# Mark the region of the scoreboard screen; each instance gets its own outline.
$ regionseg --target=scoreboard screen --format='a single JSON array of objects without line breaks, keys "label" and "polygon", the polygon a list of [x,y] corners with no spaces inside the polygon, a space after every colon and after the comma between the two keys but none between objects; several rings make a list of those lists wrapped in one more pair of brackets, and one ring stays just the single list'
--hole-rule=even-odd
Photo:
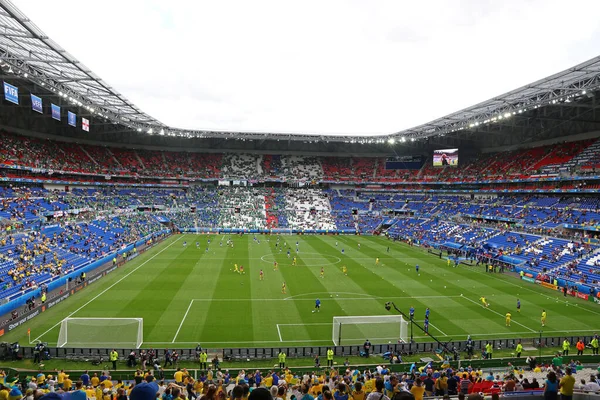
[{"label": "scoreboard screen", "polygon": [[421,169],[425,161],[423,155],[411,155],[407,156],[402,156],[390,157],[386,159],[385,168],[387,170],[416,170]]}]

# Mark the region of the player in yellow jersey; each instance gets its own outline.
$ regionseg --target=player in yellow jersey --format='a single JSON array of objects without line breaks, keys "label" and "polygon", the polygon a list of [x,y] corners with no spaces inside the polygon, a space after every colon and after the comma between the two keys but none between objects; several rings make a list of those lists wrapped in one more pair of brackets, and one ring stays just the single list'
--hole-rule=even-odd
[{"label": "player in yellow jersey", "polygon": [[264,280],[264,273],[262,269],[261,269],[259,274],[259,278],[261,281]]},{"label": "player in yellow jersey", "polygon": [[281,292],[283,293],[281,294],[286,294],[286,284],[287,283],[283,282]]},{"label": "player in yellow jersey", "polygon": [[505,323],[506,321],[506,326],[510,327],[511,323],[511,318],[512,316],[510,312],[507,312],[505,317],[506,317]]},{"label": "player in yellow jersey", "polygon": [[545,310],[544,309],[542,310],[541,321],[542,327],[544,327],[545,326],[547,314]]},{"label": "player in yellow jersey", "polygon": [[292,266],[296,266],[297,264],[297,259],[298,258],[294,257],[292,262]]},{"label": "player in yellow jersey", "polygon": [[379,265],[380,261],[379,258],[376,258],[375,263],[375,265]]},{"label": "player in yellow jersey", "polygon": [[239,269],[237,264],[238,263],[234,264],[234,272],[239,273]]},{"label": "player in yellow jersey", "polygon": [[321,267],[320,273],[320,277],[323,278],[324,278],[324,267]]},{"label": "player in yellow jersey", "polygon": [[489,303],[487,303],[486,299],[482,295],[479,300],[481,301],[483,306],[487,308],[488,306],[489,308]]},{"label": "player in yellow jersey", "polygon": [[344,264],[344,266],[342,266],[342,271],[345,276],[349,275],[347,273],[347,268]]},{"label": "player in yellow jersey", "polygon": [[278,269],[278,265],[277,261],[274,261],[274,269],[272,270],[277,271]]}]

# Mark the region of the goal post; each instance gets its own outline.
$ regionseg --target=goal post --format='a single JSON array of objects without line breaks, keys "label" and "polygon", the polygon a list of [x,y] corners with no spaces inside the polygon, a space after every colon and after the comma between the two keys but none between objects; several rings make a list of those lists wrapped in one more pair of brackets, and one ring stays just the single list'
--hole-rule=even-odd
[{"label": "goal post", "polygon": [[75,318],[67,317],[61,321],[57,347],[92,348],[139,348],[143,342],[143,318]]},{"label": "goal post", "polygon": [[386,341],[395,343],[396,341],[408,342],[408,326],[409,322],[404,319],[402,315],[378,315],[374,316],[345,316],[333,317],[332,340],[335,346],[344,345],[355,345],[363,343],[367,339],[375,342],[377,341],[381,342]]}]

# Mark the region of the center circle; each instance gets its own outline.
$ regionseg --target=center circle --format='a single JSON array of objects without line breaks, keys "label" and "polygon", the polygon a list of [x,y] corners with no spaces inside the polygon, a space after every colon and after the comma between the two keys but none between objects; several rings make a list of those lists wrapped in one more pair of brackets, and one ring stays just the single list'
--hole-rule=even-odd
[{"label": "center circle", "polygon": [[[341,258],[336,256],[316,253],[308,253],[304,252],[297,255],[298,259],[298,266],[315,267],[322,267],[337,264],[341,262]],[[292,255],[289,259],[286,256],[282,257],[277,257],[273,254],[262,255],[261,260],[267,263],[272,264],[276,261],[281,265],[285,266],[285,260],[289,260],[290,264],[293,257]],[[284,258],[283,262],[280,260]]]}]

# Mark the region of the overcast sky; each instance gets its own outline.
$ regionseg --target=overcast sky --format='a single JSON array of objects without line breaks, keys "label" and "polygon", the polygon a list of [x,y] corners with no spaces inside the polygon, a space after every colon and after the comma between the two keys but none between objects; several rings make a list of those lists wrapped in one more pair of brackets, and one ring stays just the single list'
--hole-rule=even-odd
[{"label": "overcast sky", "polygon": [[192,129],[325,133],[330,134],[373,134],[392,133],[421,124],[511,90],[600,55],[600,0],[538,0],[388,1],[366,0],[239,1],[217,0],[12,0],[16,5],[49,36],[144,111],[170,126]]}]

